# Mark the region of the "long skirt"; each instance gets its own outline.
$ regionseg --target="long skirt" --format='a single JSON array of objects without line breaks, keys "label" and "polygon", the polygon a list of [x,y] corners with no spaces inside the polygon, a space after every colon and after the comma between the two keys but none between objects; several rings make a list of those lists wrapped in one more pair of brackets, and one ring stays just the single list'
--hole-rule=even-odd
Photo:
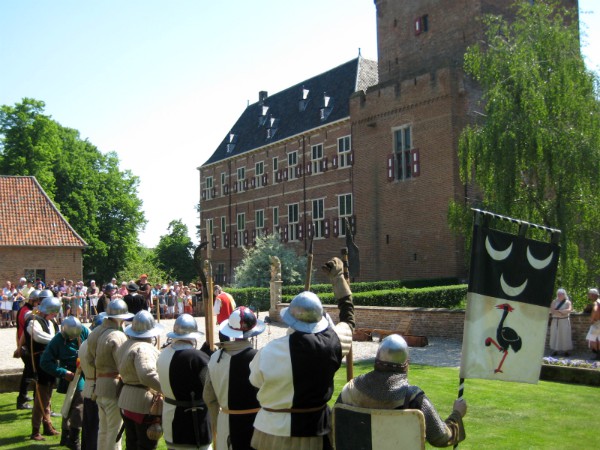
[{"label": "long skirt", "polygon": [[555,351],[569,351],[573,349],[570,319],[568,318],[553,318],[551,323],[550,336],[550,348]]}]

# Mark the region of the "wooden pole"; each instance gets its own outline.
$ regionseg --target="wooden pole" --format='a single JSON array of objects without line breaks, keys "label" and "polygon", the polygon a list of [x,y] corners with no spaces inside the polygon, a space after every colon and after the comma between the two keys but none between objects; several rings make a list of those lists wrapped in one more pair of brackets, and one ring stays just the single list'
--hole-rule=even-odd
[{"label": "wooden pole", "polygon": [[[207,258],[204,262],[204,269],[207,285],[203,288],[207,289],[207,294],[205,297],[205,319],[206,341],[211,351],[214,350],[214,329],[213,308],[214,296],[212,268],[210,263],[211,249],[210,243],[206,246],[207,250]],[[206,229],[208,230],[208,220]]]},{"label": "wooden pole", "polygon": [[[353,380],[353,351],[352,340],[350,344],[350,349],[346,357],[346,365],[347,381]],[[348,250],[345,246],[341,251],[343,266],[343,274],[346,281],[350,284],[350,278],[348,260]]]}]

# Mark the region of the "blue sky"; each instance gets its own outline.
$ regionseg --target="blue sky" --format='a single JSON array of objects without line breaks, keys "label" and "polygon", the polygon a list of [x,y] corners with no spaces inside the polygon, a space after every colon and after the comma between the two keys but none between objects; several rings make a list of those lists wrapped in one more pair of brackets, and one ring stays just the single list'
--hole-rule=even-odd
[{"label": "blue sky", "polygon": [[[258,100],[258,91],[265,90],[272,94],[356,57],[360,48],[363,56],[376,60],[375,6],[372,0],[313,0],[293,1],[271,0],[234,0],[219,2],[203,0],[107,0],[92,2],[72,0],[1,0],[0,5],[0,104],[14,104],[27,96],[46,102],[46,113],[65,126],[74,128],[103,152],[117,151],[123,169],[129,169],[140,178],[139,194],[149,223],[140,237],[142,244],[154,247],[172,219],[183,219],[192,237],[198,222],[195,206],[199,199],[198,167],[209,157],[247,105]],[[583,52],[588,56],[588,65],[597,71],[600,64],[600,2],[596,0],[579,0],[584,34]]]}]

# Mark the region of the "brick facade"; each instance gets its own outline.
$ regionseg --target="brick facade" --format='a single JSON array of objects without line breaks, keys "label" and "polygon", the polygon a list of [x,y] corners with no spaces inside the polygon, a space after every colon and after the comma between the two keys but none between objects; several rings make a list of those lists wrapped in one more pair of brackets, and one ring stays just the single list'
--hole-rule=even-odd
[{"label": "brick facade", "polygon": [[7,247],[0,249],[2,263],[0,266],[0,280],[4,281],[9,280],[15,283],[22,277],[28,275],[28,270],[42,270],[45,275],[45,282],[49,281],[53,279],[57,281],[62,278],[71,279],[75,281],[82,280],[83,255],[81,249],[77,248],[30,248]]}]

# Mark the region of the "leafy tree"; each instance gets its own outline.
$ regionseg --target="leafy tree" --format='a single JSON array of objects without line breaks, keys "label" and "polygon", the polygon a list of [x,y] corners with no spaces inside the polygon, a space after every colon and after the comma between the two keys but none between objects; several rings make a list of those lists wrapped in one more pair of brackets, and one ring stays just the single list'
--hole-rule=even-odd
[{"label": "leafy tree", "polygon": [[78,131],[64,127],[44,114],[44,102],[27,98],[14,106],[0,106],[0,172],[9,175],[34,176],[70,224],[89,245],[84,254],[84,274],[105,282],[125,267],[126,261],[138,252],[137,234],[145,224],[141,201],[137,196],[138,179],[129,172],[119,170],[119,161],[115,153],[102,154],[93,144],[80,138]]},{"label": "leafy tree", "polygon": [[[600,217],[600,109],[595,75],[586,69],[580,53],[577,17],[560,6],[555,0],[532,4],[520,2],[515,20],[510,23],[501,17],[489,16],[484,19],[486,30],[484,43],[468,48],[465,58],[465,69],[483,88],[482,106],[484,111],[482,123],[469,126],[462,133],[459,144],[460,171],[463,182],[473,183],[482,196],[478,206],[499,213],[562,230],[559,283],[571,290],[581,290],[594,280],[600,266],[600,236],[598,228]],[[451,221],[461,227],[468,240],[471,222],[465,219],[467,208],[455,202],[450,209]]]},{"label": "leafy tree", "polygon": [[132,280],[136,281],[142,273],[147,274],[149,282],[153,285],[157,283],[165,284],[170,278],[168,274],[159,268],[157,264],[155,250],[142,247],[135,255],[128,259],[127,264],[115,277],[119,280]]},{"label": "leafy tree", "polygon": [[171,221],[168,227],[169,234],[161,236],[160,240],[155,250],[157,262],[157,266],[175,280],[180,280],[187,283],[197,278],[196,270],[193,261],[193,255],[194,245],[189,236],[187,227],[181,219]]},{"label": "leafy tree", "polygon": [[277,256],[281,262],[281,271],[282,279],[285,285],[292,284],[303,284],[306,273],[306,257],[298,257],[295,251],[281,242],[279,235],[275,234],[271,234],[264,236],[260,236],[256,238],[256,246],[243,249],[243,258],[239,265],[235,268],[235,287],[268,287],[271,278],[270,271],[270,256]]}]

